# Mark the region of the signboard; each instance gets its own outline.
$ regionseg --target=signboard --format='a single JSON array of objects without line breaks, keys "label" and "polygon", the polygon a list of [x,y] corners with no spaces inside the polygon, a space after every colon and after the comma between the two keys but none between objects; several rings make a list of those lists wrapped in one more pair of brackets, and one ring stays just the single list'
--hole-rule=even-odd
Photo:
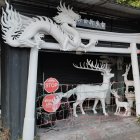
[{"label": "signboard", "polygon": [[47,79],[44,83],[44,88],[46,92],[51,93],[55,92],[59,87],[59,83],[57,79],[51,77]]},{"label": "signboard", "polygon": [[102,22],[104,21],[101,22],[97,21],[99,20],[95,21],[91,19],[87,20],[89,19],[80,19],[79,21],[78,19],[77,26],[85,27],[98,29],[105,30],[106,28],[106,23]]},{"label": "signboard", "polygon": [[56,112],[56,110],[60,107],[61,103],[60,101],[61,99],[57,96],[54,94],[49,94],[51,95],[46,95],[43,100],[42,102],[42,106],[45,111],[48,112]]}]

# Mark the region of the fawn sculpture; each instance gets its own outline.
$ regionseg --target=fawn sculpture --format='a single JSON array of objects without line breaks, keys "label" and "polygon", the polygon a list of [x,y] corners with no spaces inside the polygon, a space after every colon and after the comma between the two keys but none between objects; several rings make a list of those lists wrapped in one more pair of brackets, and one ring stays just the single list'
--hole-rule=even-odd
[{"label": "fawn sculpture", "polygon": [[124,82],[126,86],[125,94],[126,93],[128,93],[129,86],[133,86],[134,88],[134,81],[130,80],[127,79],[127,76],[131,66],[130,64],[128,65],[126,65],[126,70],[124,74],[122,75],[124,78]]},{"label": "fawn sculpture", "polygon": [[128,102],[123,102],[119,101],[120,96],[118,94],[117,90],[113,89],[112,91],[111,89],[111,93],[115,96],[115,101],[117,106],[116,110],[117,111],[113,114],[118,115],[120,114],[120,110],[122,107],[125,108],[125,113],[122,115],[126,116],[130,116],[131,115],[131,111],[130,106]]},{"label": "fawn sculpture", "polygon": [[82,66],[80,62],[80,66],[73,64],[75,68],[89,70],[96,71],[100,71],[103,76],[103,83],[100,85],[95,85],[83,84],[79,85],[75,88],[67,92],[66,95],[68,98],[71,94],[75,94],[77,95],[77,99],[75,103],[73,105],[73,114],[76,118],[78,116],[76,112],[76,109],[77,105],[80,105],[80,109],[83,115],[84,114],[85,114],[84,110],[82,105],[85,99],[90,98],[95,98],[95,100],[94,104],[93,109],[92,109],[95,114],[97,113],[95,109],[98,102],[100,99],[102,106],[104,115],[109,115],[106,113],[105,106],[105,102],[106,94],[107,94],[110,87],[110,79],[115,76],[114,75],[113,73],[110,73],[111,69],[109,69],[107,64],[101,64],[97,63],[97,60],[95,65],[94,66],[93,61],[87,59],[87,60],[86,64],[84,61],[83,66]]}]

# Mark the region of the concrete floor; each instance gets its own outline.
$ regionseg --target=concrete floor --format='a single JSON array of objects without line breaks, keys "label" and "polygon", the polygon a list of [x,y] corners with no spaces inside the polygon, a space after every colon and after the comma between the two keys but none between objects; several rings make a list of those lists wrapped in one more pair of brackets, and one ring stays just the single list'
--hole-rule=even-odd
[{"label": "concrete floor", "polygon": [[38,130],[38,134],[37,134],[40,138],[40,140],[140,140],[140,124],[139,126],[136,122],[136,117],[127,117],[110,115],[107,117],[102,115],[100,116],[94,116],[87,114],[89,115],[82,115],[77,118],[73,117],[70,118],[66,120],[61,121],[57,121],[54,128],[49,130],[46,128],[39,128]]}]

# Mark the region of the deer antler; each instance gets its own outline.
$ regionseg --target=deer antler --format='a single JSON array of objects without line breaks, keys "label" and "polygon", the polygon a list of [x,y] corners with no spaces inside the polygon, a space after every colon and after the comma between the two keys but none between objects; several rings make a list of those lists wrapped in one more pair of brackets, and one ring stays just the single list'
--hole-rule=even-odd
[{"label": "deer antler", "polygon": [[126,66],[126,72],[124,73],[128,73],[130,69],[131,65],[131,64],[127,65]]},{"label": "deer antler", "polygon": [[99,71],[104,73],[109,72],[112,70],[108,68],[108,64],[107,63],[105,64],[101,63],[97,63],[97,59],[95,64],[94,66],[93,61],[87,59],[87,62],[83,62],[83,63],[82,65],[80,61],[79,66],[75,64],[73,64],[74,67],[79,69],[83,69],[95,71]]}]

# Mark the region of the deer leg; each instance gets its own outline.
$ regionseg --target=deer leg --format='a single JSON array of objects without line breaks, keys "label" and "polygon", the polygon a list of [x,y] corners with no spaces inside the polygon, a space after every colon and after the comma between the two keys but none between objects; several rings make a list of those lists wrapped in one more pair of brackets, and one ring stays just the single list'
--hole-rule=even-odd
[{"label": "deer leg", "polygon": [[118,111],[120,115],[120,111],[121,107],[119,107],[118,110]]},{"label": "deer leg", "polygon": [[127,107],[127,116],[131,116],[131,108],[129,107]]},{"label": "deer leg", "polygon": [[128,115],[127,114],[127,108],[125,108],[125,111],[123,115],[124,116]]},{"label": "deer leg", "polygon": [[73,103],[73,116],[78,117],[77,112],[76,114],[76,109],[77,105],[81,102],[79,101],[75,101],[77,102]]},{"label": "deer leg", "polygon": [[99,99],[95,99],[94,105],[92,111],[93,109],[94,114],[97,114],[97,111],[95,110],[98,103]]},{"label": "deer leg", "polygon": [[127,110],[125,108],[125,111],[123,115],[124,116],[128,115],[127,114]]},{"label": "deer leg", "polygon": [[117,105],[116,110],[117,111],[113,114],[117,115],[118,113],[118,111],[119,107]]},{"label": "deer leg", "polygon": [[126,89],[125,93],[128,93],[128,86],[126,84]]},{"label": "deer leg", "polygon": [[126,107],[125,106],[125,111],[124,116],[127,116],[128,112],[128,108]]},{"label": "deer leg", "polygon": [[105,98],[102,98],[101,100],[100,98],[103,110],[103,114],[107,116],[109,114],[106,113],[105,106]]},{"label": "deer leg", "polygon": [[80,109],[83,115],[84,114],[86,113],[84,111],[83,108],[82,104],[83,106],[83,101],[78,105],[80,105]]}]

